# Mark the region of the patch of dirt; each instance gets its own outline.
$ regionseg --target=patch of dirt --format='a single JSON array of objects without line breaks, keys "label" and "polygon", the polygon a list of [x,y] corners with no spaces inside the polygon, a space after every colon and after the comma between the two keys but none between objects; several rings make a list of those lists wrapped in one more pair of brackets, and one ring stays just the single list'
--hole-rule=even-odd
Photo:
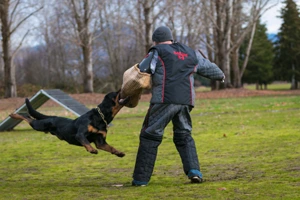
[{"label": "patch of dirt", "polygon": [[[237,89],[227,89],[223,90],[204,92],[196,92],[196,99],[206,99],[227,98],[240,97],[261,96],[272,96],[295,95],[300,95],[300,90],[287,90],[283,91],[261,90],[257,90]],[[101,102],[105,95],[106,94],[92,93],[84,93],[82,94],[68,94],[73,98],[85,105],[97,105]],[[23,97],[0,99],[0,111],[13,110],[19,108],[24,102],[25,98]],[[140,101],[144,101],[145,102],[150,101],[151,94],[143,94]],[[49,101],[43,106],[58,106],[54,101]]]}]

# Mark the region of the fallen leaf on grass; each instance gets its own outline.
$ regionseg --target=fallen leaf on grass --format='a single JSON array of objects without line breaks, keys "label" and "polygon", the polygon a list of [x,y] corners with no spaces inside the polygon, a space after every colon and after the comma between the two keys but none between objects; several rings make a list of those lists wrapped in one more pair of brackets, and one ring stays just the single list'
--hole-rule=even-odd
[{"label": "fallen leaf on grass", "polygon": [[114,184],[116,185],[111,185],[114,187],[123,187],[123,184]]}]

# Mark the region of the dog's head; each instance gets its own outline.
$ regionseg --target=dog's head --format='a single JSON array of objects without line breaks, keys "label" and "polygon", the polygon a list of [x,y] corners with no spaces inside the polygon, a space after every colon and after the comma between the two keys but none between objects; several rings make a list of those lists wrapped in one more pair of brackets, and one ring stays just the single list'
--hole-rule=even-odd
[{"label": "dog's head", "polygon": [[[101,104],[101,108],[106,110],[107,108],[112,113],[111,115],[112,119],[127,102],[128,104],[129,98],[130,97],[128,97],[124,99],[120,99],[120,90],[116,92],[111,92],[107,94],[106,95],[103,100]],[[103,111],[104,113],[104,110]]]}]

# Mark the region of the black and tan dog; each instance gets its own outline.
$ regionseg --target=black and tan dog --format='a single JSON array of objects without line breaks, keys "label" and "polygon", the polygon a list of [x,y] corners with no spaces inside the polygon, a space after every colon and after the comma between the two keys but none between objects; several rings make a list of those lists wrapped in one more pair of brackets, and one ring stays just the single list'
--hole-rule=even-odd
[{"label": "black and tan dog", "polygon": [[74,120],[62,117],[54,116],[48,116],[40,113],[33,109],[28,99],[25,100],[26,105],[28,110],[29,116],[25,116],[17,114],[12,114],[9,116],[15,119],[24,120],[29,123],[32,128],[38,131],[49,132],[54,135],[56,135],[59,139],[67,141],[70,144],[80,146],[84,146],[89,153],[96,154],[99,152],[91,146],[91,143],[94,143],[97,149],[107,151],[119,157],[125,156],[124,153],[119,151],[113,147],[106,143],[106,139],[108,124],[112,121],[114,117],[124,105],[128,102],[129,98],[125,99],[119,99],[119,92],[111,92],[106,95],[103,100],[101,104]]}]

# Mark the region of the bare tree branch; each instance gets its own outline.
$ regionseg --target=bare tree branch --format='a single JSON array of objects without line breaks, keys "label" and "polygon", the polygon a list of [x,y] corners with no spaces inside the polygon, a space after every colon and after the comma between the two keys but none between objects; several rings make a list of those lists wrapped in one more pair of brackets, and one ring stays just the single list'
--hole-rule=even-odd
[{"label": "bare tree branch", "polygon": [[253,25],[250,38],[247,48],[245,55],[245,59],[243,63],[242,68],[240,72],[240,77],[242,77],[248,63],[248,61],[250,53],[252,47],[253,39],[255,34],[256,26],[257,22],[256,21]]},{"label": "bare tree branch", "polygon": [[17,1],[11,13],[10,18],[9,26],[11,26],[12,22],[13,22],[13,18],[15,15],[15,13],[19,4],[20,4],[20,0],[17,0]]},{"label": "bare tree branch", "polygon": [[19,44],[15,50],[12,54],[12,57],[14,57],[14,56],[20,48],[22,45],[24,40],[30,31],[31,30],[27,30],[27,31],[24,35],[22,39]]},{"label": "bare tree branch", "polygon": [[24,22],[30,17],[42,9],[44,8],[42,7],[39,8],[33,12],[28,15],[28,16],[23,19],[10,31],[10,35],[15,32],[16,29]]}]

